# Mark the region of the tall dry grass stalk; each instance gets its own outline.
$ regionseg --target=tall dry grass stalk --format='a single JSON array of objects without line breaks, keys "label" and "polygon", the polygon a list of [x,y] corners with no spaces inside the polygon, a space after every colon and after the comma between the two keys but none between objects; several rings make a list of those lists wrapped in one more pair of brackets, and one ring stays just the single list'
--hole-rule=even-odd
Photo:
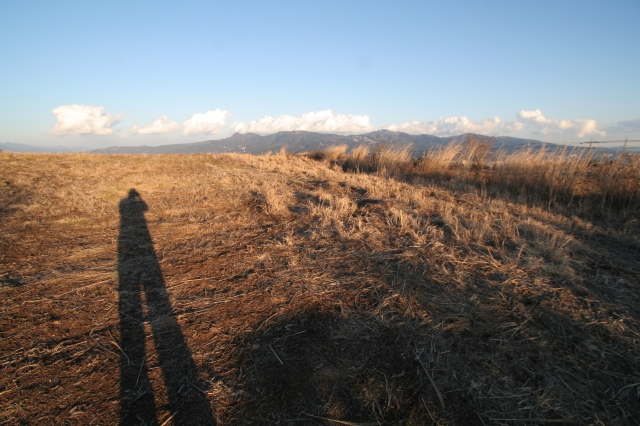
[{"label": "tall dry grass stalk", "polygon": [[369,169],[370,165],[369,150],[370,152],[369,146],[365,145],[359,145],[351,150],[346,160],[346,166],[351,169],[358,171],[365,171]]},{"label": "tall dry grass stalk", "polygon": [[343,158],[344,154],[348,149],[348,145],[344,144],[334,145],[328,147],[324,149],[317,149],[309,153],[303,154],[315,160],[320,161],[326,160],[330,162],[335,162]]},{"label": "tall dry grass stalk", "polygon": [[486,140],[482,140],[474,138],[468,138],[462,151],[464,155],[463,162],[475,169],[479,169],[483,168],[489,156],[492,146],[492,139]]},{"label": "tall dry grass stalk", "polygon": [[380,144],[374,151],[372,155],[371,162],[374,171],[383,176],[400,176],[409,172],[413,165],[413,161],[412,150],[413,144],[400,144],[394,145]]},{"label": "tall dry grass stalk", "polygon": [[412,145],[379,145],[371,153],[368,146],[362,145],[352,149],[348,156],[335,156],[336,147],[330,147],[323,155],[343,159],[343,167],[358,172],[372,172],[381,176],[411,179],[422,178],[437,183],[449,185],[473,185],[485,188],[517,201],[533,202],[548,206],[559,204],[578,209],[582,213],[602,213],[612,209],[634,211],[640,208],[640,156],[624,154],[608,160],[603,156],[590,150],[564,147],[551,151],[545,148],[537,150],[526,148],[515,152],[491,151],[491,141],[470,140],[465,143],[454,143],[433,149],[415,162],[412,157]]},{"label": "tall dry grass stalk", "polygon": [[458,143],[453,143],[448,145],[430,150],[424,156],[418,163],[417,171],[427,177],[444,177],[449,171],[454,162],[454,160],[458,158],[463,150],[462,144]]},{"label": "tall dry grass stalk", "polygon": [[609,209],[637,209],[640,205],[640,161],[637,157],[621,155],[607,161],[586,149],[565,149],[549,152],[544,149],[534,153],[529,150],[508,155],[503,154],[492,173],[488,175],[487,184],[512,193],[531,201],[542,201],[550,204],[558,202],[569,205],[575,204],[592,211],[601,211]]},{"label": "tall dry grass stalk", "polygon": [[344,155],[348,148],[348,145],[344,144],[336,145],[327,147],[323,152],[326,160],[333,162],[333,161],[337,161],[340,157]]},{"label": "tall dry grass stalk", "polygon": [[579,183],[584,180],[590,161],[583,151],[570,151],[566,148],[558,151],[549,152],[544,148],[535,153],[530,149],[510,154],[501,153],[493,173],[489,176],[488,183],[501,189],[506,190],[519,197],[523,197],[531,201],[538,200],[543,200],[547,202],[560,201],[568,203],[572,202],[576,195],[580,195],[581,188]]},{"label": "tall dry grass stalk", "polygon": [[602,204],[611,203],[617,205],[626,205],[638,207],[640,196],[640,156],[636,155],[625,155],[618,156],[614,161],[604,163],[597,171],[599,175],[598,181],[602,195]]}]

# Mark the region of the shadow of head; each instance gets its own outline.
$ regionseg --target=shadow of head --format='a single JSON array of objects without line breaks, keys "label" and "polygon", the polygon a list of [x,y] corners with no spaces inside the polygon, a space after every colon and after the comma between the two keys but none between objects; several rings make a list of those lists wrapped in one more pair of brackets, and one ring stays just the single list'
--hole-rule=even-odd
[{"label": "shadow of head", "polygon": [[129,190],[127,197],[122,199],[120,203],[121,209],[121,213],[127,213],[127,215],[143,212],[148,210],[146,203],[142,200],[141,196],[137,190],[133,188]]},{"label": "shadow of head", "polygon": [[130,199],[140,201],[141,199],[141,197],[137,190],[132,188],[131,190],[130,188],[128,195],[128,199]]}]

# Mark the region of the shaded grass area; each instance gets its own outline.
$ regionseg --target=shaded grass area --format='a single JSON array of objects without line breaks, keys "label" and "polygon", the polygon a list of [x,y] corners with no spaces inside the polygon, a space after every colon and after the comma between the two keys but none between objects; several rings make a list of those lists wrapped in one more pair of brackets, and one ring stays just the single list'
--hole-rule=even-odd
[{"label": "shaded grass area", "polygon": [[[423,175],[402,179],[346,172],[336,162],[345,154],[339,149],[323,162],[283,154],[272,156],[116,156],[0,154],[0,179],[12,182],[3,188],[0,242],[0,273],[2,280],[0,419],[5,424],[35,423],[106,424],[122,423],[121,366],[123,361],[118,264],[119,204],[134,187],[148,207],[144,217],[162,275],[171,324],[177,324],[199,376],[167,381],[154,332],[153,313],[143,310],[145,373],[152,391],[156,423],[180,424],[180,398],[205,395],[217,424],[337,424],[331,420],[361,424],[513,425],[546,423],[632,425],[640,411],[640,274],[638,229],[629,211],[613,210],[595,220],[564,210],[491,193],[464,179],[447,185]],[[128,376],[134,389],[139,383],[133,372]],[[140,253],[152,250],[146,242]]]}]

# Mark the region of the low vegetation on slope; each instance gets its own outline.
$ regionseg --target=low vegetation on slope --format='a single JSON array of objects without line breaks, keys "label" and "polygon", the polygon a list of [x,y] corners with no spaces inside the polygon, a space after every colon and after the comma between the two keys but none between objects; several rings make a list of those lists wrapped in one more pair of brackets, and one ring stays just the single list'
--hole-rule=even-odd
[{"label": "low vegetation on slope", "polygon": [[632,425],[640,411],[640,226],[638,222],[638,164],[631,156],[602,164],[585,157],[535,155],[488,160],[468,147],[454,145],[415,161],[406,147],[380,147],[376,150],[334,148],[312,156],[182,155],[147,156],[0,154],[0,289],[4,300],[0,322],[0,422],[7,424],[375,424],[504,425],[545,423]]}]

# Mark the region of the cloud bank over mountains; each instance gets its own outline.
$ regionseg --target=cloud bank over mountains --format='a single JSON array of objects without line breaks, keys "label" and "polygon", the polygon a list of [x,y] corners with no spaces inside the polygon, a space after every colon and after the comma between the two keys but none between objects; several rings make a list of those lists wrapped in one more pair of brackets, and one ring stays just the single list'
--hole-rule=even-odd
[{"label": "cloud bank over mountains", "polygon": [[365,115],[340,114],[334,115],[331,109],[326,111],[308,112],[296,117],[289,115],[283,115],[276,117],[266,116],[259,120],[252,121],[248,124],[241,122],[236,122],[231,125],[231,133],[256,133],[261,134],[276,133],[282,131],[304,131],[328,133],[361,133],[373,130],[369,116]]},{"label": "cloud bank over mountains", "polygon": [[159,134],[172,132],[182,129],[185,136],[196,135],[216,134],[223,128],[227,119],[232,115],[227,111],[222,109],[218,109],[201,113],[194,114],[181,125],[174,121],[170,121],[165,115],[161,116],[151,124],[140,129],[136,124],[129,130],[133,134]]},{"label": "cloud bank over mountains", "polygon": [[178,130],[180,127],[178,123],[170,120],[164,115],[162,115],[156,120],[151,124],[142,128],[138,128],[136,124],[130,129],[130,133],[135,134],[159,134],[166,133]]},{"label": "cloud bank over mountains", "polygon": [[[552,119],[545,116],[539,108],[534,110],[522,110],[516,114],[516,120],[504,122],[498,116],[488,119],[475,121],[463,116],[456,116],[430,121],[412,121],[380,127],[372,126],[369,115],[335,114],[330,110],[304,113],[298,116],[282,115],[275,117],[267,115],[260,119],[247,123],[239,121],[232,123],[228,128],[231,133],[246,133],[269,134],[285,131],[305,131],[325,133],[352,134],[364,133],[381,128],[413,134],[427,134],[439,136],[448,136],[466,133],[475,133],[489,135],[524,134],[569,138],[574,137],[605,137],[607,132],[598,128],[598,123],[592,119]],[[80,135],[111,135],[113,131],[112,127],[121,121],[122,114],[110,114],[105,112],[103,107],[73,104],[60,106],[52,110],[57,120],[51,130],[51,134],[59,136]],[[136,124],[129,129],[131,135],[153,135],[181,131],[185,136],[200,135],[215,135],[225,128],[227,121],[232,115],[229,111],[218,108],[202,113],[195,113],[181,124],[162,115],[147,126],[140,127]],[[634,128],[639,126],[640,119],[618,123],[618,127]]]},{"label": "cloud bank over mountains", "polygon": [[525,126],[545,135],[552,133],[558,133],[575,134],[581,138],[587,136],[606,136],[605,132],[598,129],[597,121],[590,119],[564,120],[556,120],[545,117],[539,109],[530,111],[522,110],[516,116],[523,122]]},{"label": "cloud bank over mountains", "polygon": [[516,114],[518,120],[503,123],[498,115],[492,119],[473,121],[464,116],[458,117],[440,118],[439,120],[423,122],[413,121],[397,125],[393,124],[384,128],[394,131],[400,131],[412,134],[428,134],[440,136],[450,136],[464,133],[495,134],[511,134],[523,131],[536,135],[562,135],[579,137],[592,136],[604,137],[607,133],[598,129],[597,121],[591,119],[563,120],[550,119],[544,116],[540,109],[534,110],[522,110]]},{"label": "cloud bank over mountains", "polygon": [[455,117],[444,118],[434,121],[424,122],[420,122],[416,120],[398,125],[393,124],[385,127],[387,130],[404,132],[411,134],[420,134],[443,135],[447,136],[456,134],[471,133],[489,134],[495,132],[500,123],[500,118],[496,116],[492,119],[475,122],[463,116],[461,117],[453,116]]},{"label": "cloud bank over mountains", "polygon": [[212,134],[216,134],[224,127],[226,120],[232,115],[227,111],[219,108],[214,110],[195,114],[183,123],[183,135]]}]

